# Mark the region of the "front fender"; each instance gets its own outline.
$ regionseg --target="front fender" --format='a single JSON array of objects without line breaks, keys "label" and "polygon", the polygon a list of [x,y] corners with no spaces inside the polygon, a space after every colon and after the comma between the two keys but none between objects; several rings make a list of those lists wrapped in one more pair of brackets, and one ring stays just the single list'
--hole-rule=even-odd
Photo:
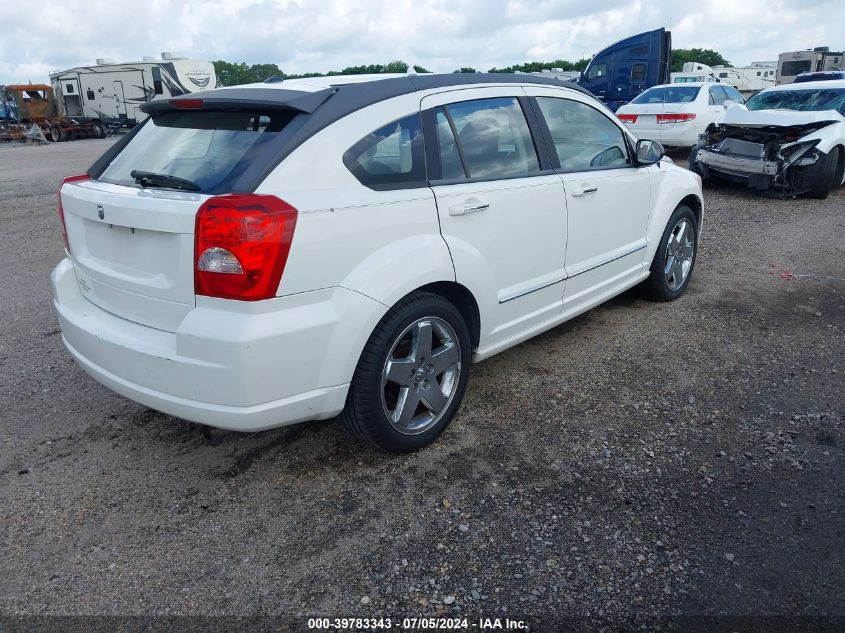
[{"label": "front fender", "polygon": [[[644,261],[651,262],[654,257],[665,229],[673,212],[686,199],[694,197],[703,211],[703,196],[700,176],[677,166],[661,163],[660,167],[654,169],[651,175],[652,209],[646,238],[648,245]],[[698,222],[698,232],[700,237],[703,221]]]}]

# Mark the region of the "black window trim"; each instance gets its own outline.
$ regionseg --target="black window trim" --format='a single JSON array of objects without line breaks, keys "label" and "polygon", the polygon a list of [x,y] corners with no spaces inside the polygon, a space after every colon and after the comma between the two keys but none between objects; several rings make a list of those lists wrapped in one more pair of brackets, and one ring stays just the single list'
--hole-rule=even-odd
[{"label": "black window trim", "polygon": [[[545,140],[530,98],[523,95],[514,94],[502,96],[476,96],[472,98],[455,101],[454,103],[506,98],[516,99],[524,115],[538,160],[540,170],[529,174],[494,177],[467,177],[468,171],[461,142],[458,136],[447,104],[433,106],[423,111],[423,128],[428,168],[429,186],[443,186],[456,184],[506,181],[551,175],[556,173],[549,156]],[[446,179],[441,177],[442,173],[436,127],[436,111],[442,109],[450,125],[464,169],[465,177]]]},{"label": "black window trim", "polygon": [[[609,122],[617,128],[621,134],[627,151],[627,164],[623,166],[599,166],[586,169],[566,169],[561,167],[556,149],[549,153],[554,166],[552,173],[561,174],[580,173],[598,171],[604,171],[636,168],[638,167],[632,147],[628,132],[603,112],[590,104],[563,96],[540,95],[544,98],[560,98],[587,106],[606,118]],[[541,110],[536,96],[530,96],[534,106],[539,114],[540,125],[547,144],[554,149],[553,138]]]}]

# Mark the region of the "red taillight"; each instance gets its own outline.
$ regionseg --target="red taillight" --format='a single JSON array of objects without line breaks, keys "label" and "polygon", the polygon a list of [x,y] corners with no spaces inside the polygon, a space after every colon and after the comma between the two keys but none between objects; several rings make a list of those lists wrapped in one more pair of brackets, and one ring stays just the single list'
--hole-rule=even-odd
[{"label": "red taillight", "polygon": [[690,121],[695,119],[696,115],[693,113],[676,113],[674,114],[660,114],[656,115],[657,123],[673,123]]},{"label": "red taillight", "polygon": [[173,99],[169,101],[169,105],[177,109],[202,109],[204,105],[204,101],[201,99]]},{"label": "red taillight", "polygon": [[90,180],[90,176],[87,174],[80,174],[78,175],[70,176],[63,179],[58,192],[58,213],[61,223],[61,229],[65,247],[70,254],[70,248],[68,239],[67,230],[61,196],[61,191],[64,184],[69,183]]},{"label": "red taillight", "polygon": [[617,117],[624,123],[635,123],[639,115],[629,114],[618,114]]},{"label": "red taillight", "polygon": [[200,208],[196,217],[195,246],[195,292],[199,295],[253,301],[275,297],[290,250],[298,213],[295,208],[274,196],[254,194],[231,194],[208,199]]}]

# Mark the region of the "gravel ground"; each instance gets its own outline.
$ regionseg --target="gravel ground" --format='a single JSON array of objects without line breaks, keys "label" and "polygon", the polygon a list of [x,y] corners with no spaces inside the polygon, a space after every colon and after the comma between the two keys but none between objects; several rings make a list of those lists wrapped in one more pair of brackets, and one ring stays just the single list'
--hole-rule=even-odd
[{"label": "gravel ground", "polygon": [[210,432],[123,399],[90,380],[63,349],[50,299],[49,274],[62,252],[54,192],[62,176],[83,171],[111,140],[0,148],[0,380],[2,453],[0,464],[0,615],[92,615],[381,616],[394,618],[439,614],[524,620],[535,630],[626,628],[690,616],[712,629],[723,620],[701,616],[754,616],[748,622],[816,630],[845,625],[845,619],[843,374],[845,370],[845,187],[823,200],[766,198],[730,184],[706,188],[704,236],[694,278],[683,299],[667,305],[645,302],[632,292],[474,368],[465,402],[451,427],[434,446],[413,455],[396,458],[357,445],[334,420],[256,434]]}]

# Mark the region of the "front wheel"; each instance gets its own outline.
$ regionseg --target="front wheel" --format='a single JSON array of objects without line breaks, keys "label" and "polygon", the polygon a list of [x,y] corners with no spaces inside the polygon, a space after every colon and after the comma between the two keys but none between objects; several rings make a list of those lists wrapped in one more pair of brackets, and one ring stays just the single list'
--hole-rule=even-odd
[{"label": "front wheel", "polygon": [[461,313],[453,304],[438,295],[425,292],[417,292],[401,300],[382,319],[367,342],[353,377],[342,418],[348,429],[365,442],[390,452],[405,453],[417,450],[434,441],[450,422],[462,401],[468,378],[471,356],[469,332]]},{"label": "front wheel", "polygon": [[695,215],[687,205],[679,205],[672,215],[664,231],[650,269],[650,275],[643,285],[650,298],[659,301],[670,301],[676,299],[682,295],[690,281],[697,253],[698,240],[697,223]]}]

